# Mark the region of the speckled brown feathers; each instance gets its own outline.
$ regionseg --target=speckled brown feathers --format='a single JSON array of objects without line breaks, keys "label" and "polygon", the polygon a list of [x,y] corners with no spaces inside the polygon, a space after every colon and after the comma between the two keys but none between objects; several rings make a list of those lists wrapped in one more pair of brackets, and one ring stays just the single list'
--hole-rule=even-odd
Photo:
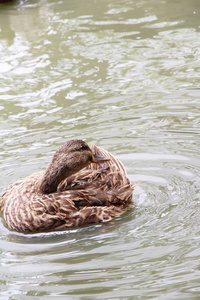
[{"label": "speckled brown feathers", "polygon": [[[127,177],[125,169],[121,162],[105,150],[92,146],[91,149],[93,154],[88,163],[84,163],[75,174],[70,169],[57,185],[56,191],[48,193],[41,192],[41,183],[44,181],[47,171],[38,172],[19,181],[10,186],[2,196],[0,200],[0,209],[6,224],[11,229],[24,232],[26,231],[30,232],[70,228],[80,226],[85,224],[102,222],[107,221],[119,216],[125,211],[132,199],[132,192],[134,188]],[[98,163],[91,161],[96,156],[104,156],[105,159]],[[88,149],[81,149],[80,155]],[[71,158],[76,160],[76,157]]]}]

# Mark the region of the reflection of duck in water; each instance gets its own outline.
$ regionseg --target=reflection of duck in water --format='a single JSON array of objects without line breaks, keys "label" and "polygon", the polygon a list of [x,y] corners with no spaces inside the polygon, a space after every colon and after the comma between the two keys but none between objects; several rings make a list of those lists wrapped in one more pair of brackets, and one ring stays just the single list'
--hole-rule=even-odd
[{"label": "reflection of duck in water", "polygon": [[134,188],[127,177],[124,167],[120,161],[108,152],[95,146],[89,147],[83,140],[72,140],[66,142],[56,151],[51,162],[45,171],[35,173],[11,185],[2,196],[0,200],[0,209],[3,215],[5,221],[9,228],[19,231],[41,231],[55,229],[62,229],[69,228],[86,224],[107,221],[119,216],[124,212],[132,199],[132,192]]}]

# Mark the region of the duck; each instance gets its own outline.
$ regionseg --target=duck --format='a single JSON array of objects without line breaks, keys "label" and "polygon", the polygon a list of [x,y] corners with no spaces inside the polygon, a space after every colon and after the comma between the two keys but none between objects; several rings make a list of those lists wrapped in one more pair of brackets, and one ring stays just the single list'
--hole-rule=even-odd
[{"label": "duck", "polygon": [[55,153],[51,161],[45,170],[37,172],[12,184],[4,193],[0,199],[0,210],[5,224],[10,230],[14,230],[20,232],[36,232],[56,230],[63,230],[93,223],[106,222],[121,216],[125,212],[132,201],[132,196],[135,186],[130,181],[127,176],[125,168],[120,160],[107,151],[94,145],[90,147],[85,141],[77,139],[65,141]]}]

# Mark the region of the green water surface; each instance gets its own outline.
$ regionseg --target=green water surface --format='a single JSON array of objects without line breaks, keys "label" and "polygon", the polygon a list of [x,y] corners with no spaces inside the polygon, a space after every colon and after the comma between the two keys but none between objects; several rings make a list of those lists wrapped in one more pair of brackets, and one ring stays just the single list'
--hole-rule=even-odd
[{"label": "green water surface", "polygon": [[129,177],[133,183],[142,182],[134,191],[134,205],[120,218],[109,223],[88,226],[63,232],[31,234],[22,234],[9,231],[0,218],[0,300],[61,300],[70,299],[91,300],[95,299],[118,300],[142,299],[187,300],[200,299],[200,159],[199,155],[200,133],[200,0],[122,0],[50,0],[22,1],[0,4],[0,191],[1,195],[12,182],[45,168],[58,146],[67,139],[78,138],[86,140],[90,145],[94,143],[110,151],[124,162]]}]

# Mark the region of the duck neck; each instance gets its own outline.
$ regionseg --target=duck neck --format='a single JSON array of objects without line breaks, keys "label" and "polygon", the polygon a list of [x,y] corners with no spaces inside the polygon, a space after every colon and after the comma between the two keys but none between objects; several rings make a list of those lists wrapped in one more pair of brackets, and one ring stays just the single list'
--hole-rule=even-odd
[{"label": "duck neck", "polygon": [[42,179],[40,186],[40,192],[43,194],[48,194],[53,193],[57,191],[57,188],[59,184],[64,178],[59,174],[58,170],[51,169],[50,166],[49,166],[45,172]]},{"label": "duck neck", "polygon": [[51,163],[49,165],[44,173],[43,177],[41,181],[40,187],[39,189],[40,193],[44,194],[48,194],[56,192],[58,187],[59,183],[68,177],[77,172],[81,168],[76,169],[71,165],[68,163],[64,163],[61,161],[60,161],[53,159]]}]

